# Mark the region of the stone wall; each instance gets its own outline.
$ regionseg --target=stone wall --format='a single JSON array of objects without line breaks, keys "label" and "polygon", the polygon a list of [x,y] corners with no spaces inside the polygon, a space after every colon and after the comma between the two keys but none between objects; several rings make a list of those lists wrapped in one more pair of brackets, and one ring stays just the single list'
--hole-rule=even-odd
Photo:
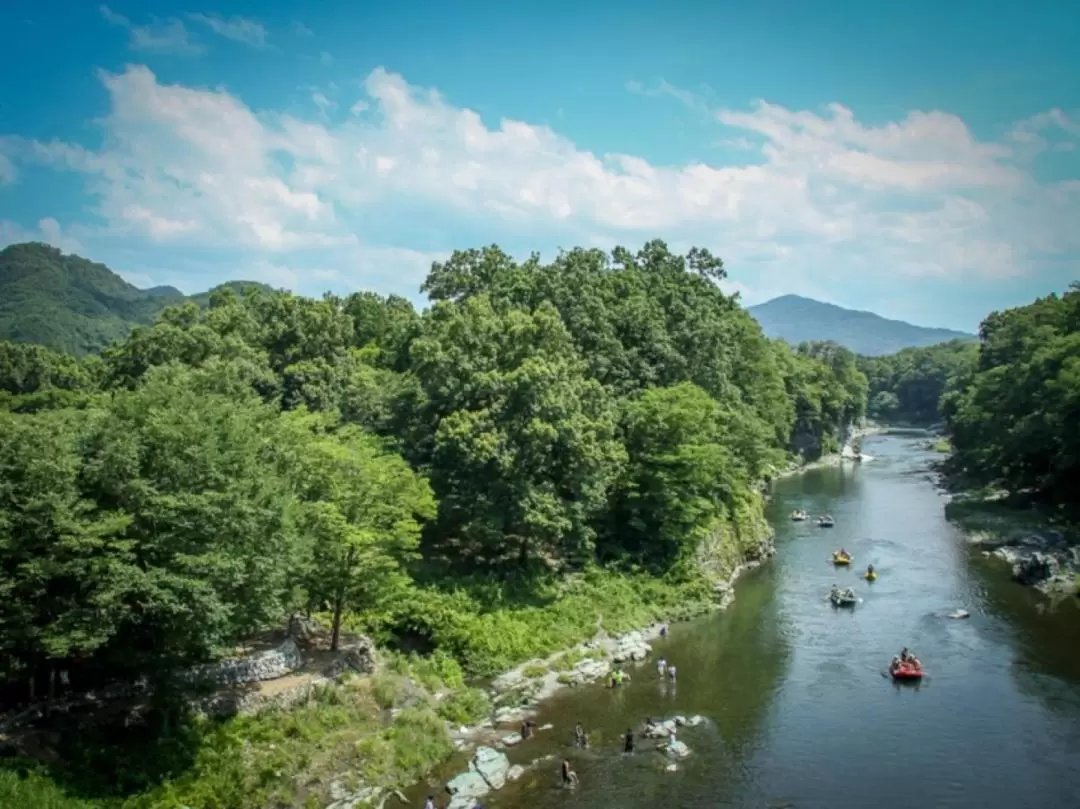
[{"label": "stone wall", "polygon": [[181,681],[189,684],[202,683],[212,683],[220,686],[245,684],[276,679],[289,675],[303,666],[304,660],[296,641],[289,637],[277,648],[246,657],[234,658],[195,667],[184,672],[180,677]]}]

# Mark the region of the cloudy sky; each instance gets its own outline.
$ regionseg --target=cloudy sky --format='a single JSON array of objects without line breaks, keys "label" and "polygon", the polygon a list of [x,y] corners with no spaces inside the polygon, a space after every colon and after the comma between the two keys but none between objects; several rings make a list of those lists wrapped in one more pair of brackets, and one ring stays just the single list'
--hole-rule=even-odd
[{"label": "cloudy sky", "polygon": [[973,330],[986,312],[1067,287],[1080,266],[1080,5],[1039,0],[869,3],[850,0],[727,2],[412,2],[217,2],[211,7],[172,2],[5,0],[0,16],[0,244],[34,238],[104,262],[138,285],[171,284],[191,293],[231,278],[255,279],[307,293],[371,289],[414,297],[430,263],[456,248],[498,243],[520,257],[579,245],[636,247],[657,236],[678,249],[704,245],[723,257],[734,289],[750,304],[791,292],[920,323]]}]

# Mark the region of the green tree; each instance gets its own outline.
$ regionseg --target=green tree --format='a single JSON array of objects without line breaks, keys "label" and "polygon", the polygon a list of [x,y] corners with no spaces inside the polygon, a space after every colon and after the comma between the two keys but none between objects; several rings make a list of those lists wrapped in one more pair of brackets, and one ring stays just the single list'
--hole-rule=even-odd
[{"label": "green tree", "polygon": [[386,612],[397,599],[403,598],[411,583],[405,566],[417,556],[422,522],[435,516],[435,502],[428,482],[414,472],[400,456],[387,452],[376,438],[354,426],[328,431],[329,419],[314,420],[301,414],[292,427],[299,431],[300,491],[303,501],[299,521],[312,547],[305,583],[310,605],[329,605],[332,616],[332,649],[337,650],[342,618],[346,611],[371,613]]},{"label": "green tree", "polygon": [[425,319],[423,335],[412,344],[413,370],[423,390],[418,416],[422,425],[435,425],[428,442],[413,445],[417,460],[429,470],[439,502],[438,536],[461,542],[470,554],[493,562],[510,550],[519,562],[580,565],[591,557],[594,539],[593,520],[604,505],[624,455],[615,437],[615,406],[602,386],[589,378],[554,307],[542,305],[534,312],[496,311],[484,294],[456,303],[438,303]]},{"label": "green tree", "polygon": [[613,496],[612,525],[604,550],[611,555],[626,555],[662,572],[689,559],[710,528],[724,513],[725,503],[749,485],[753,474],[732,443],[739,441],[742,424],[700,388],[689,382],[670,387],[649,389],[625,404],[623,422],[628,462]]}]

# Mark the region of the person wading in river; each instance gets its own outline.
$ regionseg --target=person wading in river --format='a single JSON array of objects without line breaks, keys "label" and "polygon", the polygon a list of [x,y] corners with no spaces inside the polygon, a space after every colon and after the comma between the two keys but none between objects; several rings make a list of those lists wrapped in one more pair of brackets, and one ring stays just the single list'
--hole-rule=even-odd
[{"label": "person wading in river", "polygon": [[575,772],[574,772],[568,759],[564,759],[561,766],[561,776],[564,787],[573,788],[578,782],[578,778]]},{"label": "person wading in river", "polygon": [[635,741],[633,731],[632,729],[628,729],[624,737],[624,753],[634,753]]}]

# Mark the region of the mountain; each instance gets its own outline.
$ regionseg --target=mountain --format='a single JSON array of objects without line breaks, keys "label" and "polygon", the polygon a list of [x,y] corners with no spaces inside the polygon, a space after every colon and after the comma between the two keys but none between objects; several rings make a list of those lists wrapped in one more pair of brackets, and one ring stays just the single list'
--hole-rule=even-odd
[{"label": "mountain", "polygon": [[917,326],[901,321],[888,319],[867,311],[852,310],[795,295],[786,295],[749,308],[748,312],[756,318],[767,336],[782,339],[793,345],[806,341],[833,341],[861,355],[876,356],[892,354],[905,348],[928,346],[957,339],[974,340],[974,335],[948,329]]},{"label": "mountain", "polygon": [[[77,355],[98,352],[113,340],[125,337],[136,325],[151,323],[165,307],[191,300],[204,305],[211,292],[189,298],[173,287],[163,286],[141,291],[105,266],[41,243],[21,243],[0,250],[0,340],[34,343]],[[239,281],[226,284],[233,288],[266,285]]]}]

